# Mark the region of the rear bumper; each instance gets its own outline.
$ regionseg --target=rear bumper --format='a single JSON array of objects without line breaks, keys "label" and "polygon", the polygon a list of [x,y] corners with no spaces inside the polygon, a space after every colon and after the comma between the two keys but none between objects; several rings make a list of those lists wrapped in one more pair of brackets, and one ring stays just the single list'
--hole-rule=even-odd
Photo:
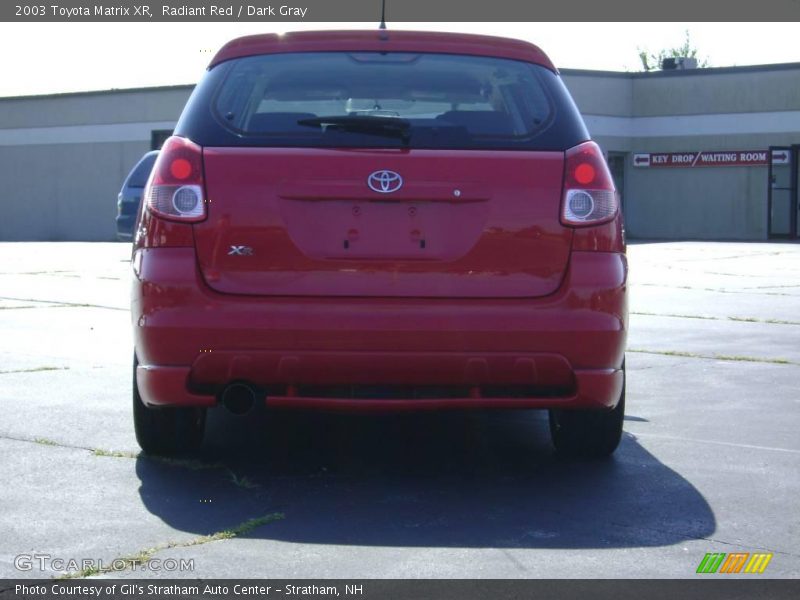
[{"label": "rear bumper", "polygon": [[132,306],[136,351],[140,364],[136,377],[142,399],[149,405],[212,406],[222,388],[232,381],[247,381],[260,388],[269,406],[364,411],[426,410],[456,408],[614,408],[622,389],[622,365],[627,329],[626,258],[620,253],[573,252],[565,279],[557,292],[544,298],[508,299],[273,298],[226,295],[209,290],[199,274],[192,248],[157,248],[137,251]]},{"label": "rear bumper", "polygon": [[[262,399],[268,406],[276,408],[315,409],[352,412],[392,412],[479,408],[508,409],[537,408],[587,408],[594,409],[613,408],[620,395],[623,384],[623,373],[620,369],[574,370],[574,389],[567,394],[537,396],[535,391],[542,388],[533,387],[530,395],[506,395],[500,390],[487,397],[485,390],[497,390],[495,386],[470,385],[467,394],[457,394],[446,397],[416,397],[410,394],[404,397],[362,397],[304,395],[302,387],[292,384],[279,384],[280,390],[273,394],[262,390]],[[137,382],[140,394],[148,405],[179,406],[214,406],[217,398],[212,394],[194,393],[190,391],[194,368],[184,367],[141,367],[137,368]],[[523,391],[523,386],[508,388]]]}]

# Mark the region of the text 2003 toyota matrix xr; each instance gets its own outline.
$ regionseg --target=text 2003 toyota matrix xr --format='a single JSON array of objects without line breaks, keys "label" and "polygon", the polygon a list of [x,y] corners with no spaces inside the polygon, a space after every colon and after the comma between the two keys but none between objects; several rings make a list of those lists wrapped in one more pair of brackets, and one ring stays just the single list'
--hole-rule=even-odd
[{"label": "text 2003 toyota matrix xr", "polygon": [[560,454],[598,456],[611,454],[620,441],[624,410],[627,319],[627,263],[618,195],[603,157],[547,55],[531,44],[493,37],[380,30],[251,36],[235,40],[220,49],[185,107],[174,134],[164,145],[145,189],[134,240],[132,313],[135,335],[134,420],[139,443],[146,452],[167,453],[192,449],[202,441],[207,408],[220,404],[239,414],[264,401],[268,407],[350,411],[549,408],[552,439]]}]

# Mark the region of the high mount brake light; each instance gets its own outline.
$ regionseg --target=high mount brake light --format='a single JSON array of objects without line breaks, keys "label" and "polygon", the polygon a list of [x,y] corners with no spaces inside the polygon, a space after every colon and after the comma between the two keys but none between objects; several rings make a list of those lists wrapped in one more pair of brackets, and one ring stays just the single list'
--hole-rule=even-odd
[{"label": "high mount brake light", "polygon": [[197,222],[206,219],[206,200],[204,196],[204,186],[202,156],[202,149],[192,142],[184,138],[173,136],[166,140],[155,163],[144,193],[148,210],[156,216],[172,220],[186,222]]},{"label": "high mount brake light", "polygon": [[597,144],[589,141],[572,148],[566,152],[564,186],[561,217],[562,223],[569,226],[580,226],[595,225],[612,220],[617,214],[619,206],[618,196],[612,178],[601,151]]}]

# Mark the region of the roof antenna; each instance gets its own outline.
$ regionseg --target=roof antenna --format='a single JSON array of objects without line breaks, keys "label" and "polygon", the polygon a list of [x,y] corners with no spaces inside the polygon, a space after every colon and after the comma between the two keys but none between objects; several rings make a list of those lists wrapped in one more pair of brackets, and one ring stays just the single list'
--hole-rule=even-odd
[{"label": "roof antenna", "polygon": [[385,8],[386,0],[382,0],[381,22],[379,26],[380,31],[381,30],[385,30],[387,29],[385,19]]}]

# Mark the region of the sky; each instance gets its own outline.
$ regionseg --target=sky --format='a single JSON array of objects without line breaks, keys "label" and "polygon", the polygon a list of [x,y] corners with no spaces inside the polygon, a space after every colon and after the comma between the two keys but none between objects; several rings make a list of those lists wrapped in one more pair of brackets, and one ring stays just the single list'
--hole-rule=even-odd
[{"label": "sky", "polygon": [[[238,36],[261,33],[316,29],[371,29],[377,25],[369,23],[0,23],[0,96],[10,96],[196,83],[214,53],[226,42]],[[527,40],[540,46],[558,67],[618,71],[640,71],[638,49],[657,52],[661,49],[681,45],[688,29],[693,44],[712,66],[737,66],[800,61],[800,23],[389,23],[389,29],[410,29],[490,34]]]}]

